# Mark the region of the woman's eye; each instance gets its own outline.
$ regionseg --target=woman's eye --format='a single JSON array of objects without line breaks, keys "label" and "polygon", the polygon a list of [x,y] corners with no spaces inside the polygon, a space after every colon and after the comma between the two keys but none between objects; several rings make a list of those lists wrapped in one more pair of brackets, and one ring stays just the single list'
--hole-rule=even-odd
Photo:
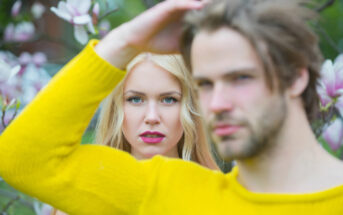
[{"label": "woman's eye", "polygon": [[178,100],[176,98],[170,97],[166,97],[162,99],[162,103],[169,104],[173,104],[177,102]]},{"label": "woman's eye", "polygon": [[143,102],[143,99],[139,97],[135,96],[133,97],[131,97],[127,99],[127,101],[133,104],[139,104]]}]

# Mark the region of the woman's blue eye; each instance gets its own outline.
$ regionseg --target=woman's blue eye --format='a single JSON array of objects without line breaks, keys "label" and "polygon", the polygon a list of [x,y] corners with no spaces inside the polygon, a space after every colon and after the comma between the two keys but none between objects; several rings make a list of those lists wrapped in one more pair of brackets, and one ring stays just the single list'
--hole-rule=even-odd
[{"label": "woman's blue eye", "polygon": [[127,99],[127,101],[133,104],[138,104],[143,102],[142,98],[138,97],[134,96],[136,97],[131,97]]},{"label": "woman's blue eye", "polygon": [[177,102],[177,99],[176,99],[172,97],[166,97],[162,99],[162,102],[166,104],[173,104]]}]

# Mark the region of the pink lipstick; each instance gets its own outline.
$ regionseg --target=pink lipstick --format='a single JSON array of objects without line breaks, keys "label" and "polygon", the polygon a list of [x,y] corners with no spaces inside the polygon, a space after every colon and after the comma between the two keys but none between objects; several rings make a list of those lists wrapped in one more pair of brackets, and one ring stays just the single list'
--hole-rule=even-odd
[{"label": "pink lipstick", "polygon": [[154,144],[162,142],[162,141],[165,137],[165,135],[159,132],[155,131],[147,131],[140,134],[140,138],[144,141],[143,142],[150,144]]}]

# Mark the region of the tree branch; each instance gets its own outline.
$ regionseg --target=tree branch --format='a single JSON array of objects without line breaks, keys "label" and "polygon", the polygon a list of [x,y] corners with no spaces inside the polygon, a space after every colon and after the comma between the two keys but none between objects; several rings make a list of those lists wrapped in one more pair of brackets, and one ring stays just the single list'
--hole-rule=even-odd
[{"label": "tree branch", "polygon": [[[18,198],[18,194],[9,191],[3,190],[0,189],[0,196],[6,197],[12,199],[12,200],[16,198],[17,196]],[[16,200],[14,200],[28,208],[33,210],[34,208],[33,209],[33,205],[30,201],[20,198]],[[11,204],[13,204],[12,202]],[[0,213],[1,215],[1,211]]]},{"label": "tree branch", "polygon": [[327,0],[324,4],[319,7],[315,9],[318,13],[321,12],[327,8],[335,3],[335,0]]}]

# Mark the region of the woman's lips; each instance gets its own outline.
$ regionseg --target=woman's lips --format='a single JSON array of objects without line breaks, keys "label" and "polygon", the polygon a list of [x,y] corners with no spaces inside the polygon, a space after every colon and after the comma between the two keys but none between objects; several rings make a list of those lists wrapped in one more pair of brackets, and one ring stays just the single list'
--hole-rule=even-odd
[{"label": "woman's lips", "polygon": [[241,126],[235,125],[228,125],[225,124],[221,125],[216,125],[214,128],[214,133],[218,136],[227,136],[231,135],[237,131],[241,128]]},{"label": "woman's lips", "polygon": [[159,132],[153,131],[147,131],[140,134],[140,138],[141,138],[143,142],[151,144],[159,143],[163,141],[162,140],[165,138],[165,135]]}]

